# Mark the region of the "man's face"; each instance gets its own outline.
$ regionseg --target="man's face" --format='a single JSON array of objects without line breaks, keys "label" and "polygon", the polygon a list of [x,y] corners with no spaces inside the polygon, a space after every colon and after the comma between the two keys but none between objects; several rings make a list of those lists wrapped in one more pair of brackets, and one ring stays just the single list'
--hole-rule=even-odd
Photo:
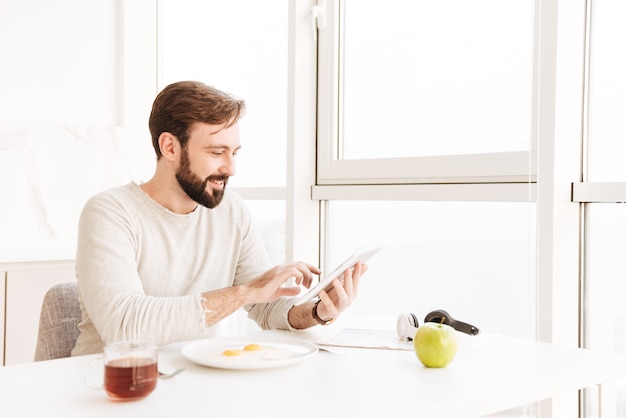
[{"label": "man's face", "polygon": [[238,124],[222,130],[220,126],[198,123],[192,126],[190,137],[184,149],[182,149],[180,161],[176,173],[176,178],[180,186],[189,197],[198,203],[210,209],[214,208],[221,202],[229,177],[235,174],[235,155],[240,148]]}]

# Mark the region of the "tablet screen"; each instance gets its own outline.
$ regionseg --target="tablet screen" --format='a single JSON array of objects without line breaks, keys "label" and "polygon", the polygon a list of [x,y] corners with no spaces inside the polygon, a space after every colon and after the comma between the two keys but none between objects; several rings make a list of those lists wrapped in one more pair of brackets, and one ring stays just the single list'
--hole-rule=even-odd
[{"label": "tablet screen", "polygon": [[344,272],[346,270],[352,267],[359,262],[364,263],[380,250],[380,248],[375,248],[362,252],[353,254],[330,273],[323,277],[315,286],[308,290],[302,295],[296,299],[294,306],[300,305],[316,297],[322,289],[324,290],[329,287],[334,279],[340,277]]}]

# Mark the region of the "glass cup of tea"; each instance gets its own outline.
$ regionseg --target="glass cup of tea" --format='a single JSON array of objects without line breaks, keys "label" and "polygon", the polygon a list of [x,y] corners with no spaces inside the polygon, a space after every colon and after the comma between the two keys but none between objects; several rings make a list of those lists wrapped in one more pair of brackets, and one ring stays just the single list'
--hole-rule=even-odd
[{"label": "glass cup of tea", "polygon": [[89,384],[92,388],[103,388],[111,399],[115,401],[128,401],[141,399],[149,395],[156,387],[158,376],[158,350],[155,344],[145,342],[123,341],[104,345],[103,357],[91,360],[101,360],[104,364],[103,386],[96,386]]}]

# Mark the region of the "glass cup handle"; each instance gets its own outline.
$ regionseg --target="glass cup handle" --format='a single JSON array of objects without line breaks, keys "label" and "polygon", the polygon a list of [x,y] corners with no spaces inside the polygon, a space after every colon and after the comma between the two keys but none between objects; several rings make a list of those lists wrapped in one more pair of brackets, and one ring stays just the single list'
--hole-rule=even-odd
[{"label": "glass cup handle", "polygon": [[[97,390],[103,390],[103,385],[104,377],[102,373],[100,373],[101,378],[99,384],[95,384],[92,380],[94,373],[93,369],[94,365],[94,362],[98,361],[103,364],[103,357],[95,357],[88,360],[85,367],[83,376],[85,384],[92,389]],[[104,370],[103,369],[103,365],[101,363],[100,371]]]}]

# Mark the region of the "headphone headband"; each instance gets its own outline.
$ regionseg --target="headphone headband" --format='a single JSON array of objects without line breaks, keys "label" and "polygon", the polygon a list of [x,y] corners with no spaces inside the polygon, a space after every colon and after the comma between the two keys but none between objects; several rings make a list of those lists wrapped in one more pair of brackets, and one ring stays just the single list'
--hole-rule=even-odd
[{"label": "headphone headband", "polygon": [[[479,334],[480,330],[476,327],[472,325],[455,319],[444,310],[435,310],[426,315],[424,322],[433,322],[446,324],[454,328],[455,330],[474,336]],[[416,314],[410,313],[408,315],[399,315],[397,322],[397,331],[399,338],[412,341],[419,325]]]},{"label": "headphone headband", "polygon": [[465,333],[469,335],[476,335],[480,333],[480,330],[476,327],[472,325],[455,319],[450,316],[446,311],[442,310],[437,310],[429,313],[425,318],[424,322],[432,322],[443,323],[453,327],[456,330]]}]

